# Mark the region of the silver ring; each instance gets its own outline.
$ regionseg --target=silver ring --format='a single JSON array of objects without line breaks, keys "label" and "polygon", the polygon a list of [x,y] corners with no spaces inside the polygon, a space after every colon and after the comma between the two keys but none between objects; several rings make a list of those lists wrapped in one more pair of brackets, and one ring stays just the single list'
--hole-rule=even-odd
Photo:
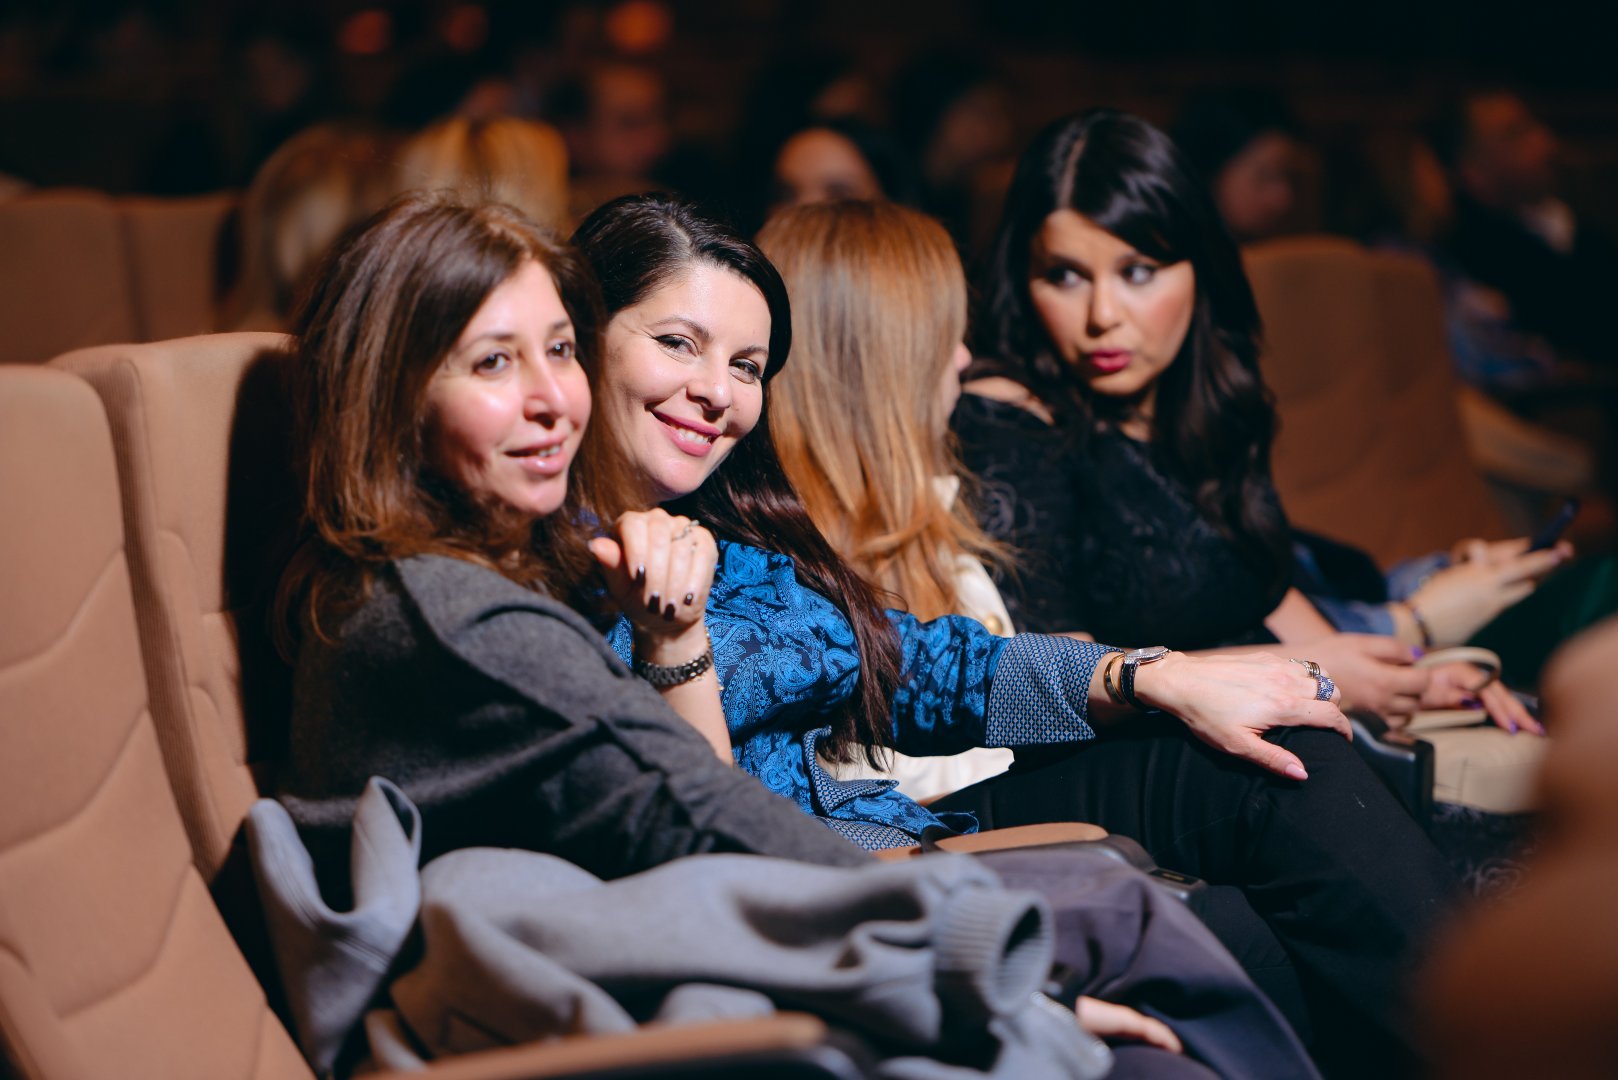
[{"label": "silver ring", "polygon": [[1329,701],[1337,689],[1333,681],[1329,676],[1317,673],[1315,677],[1317,684],[1315,699],[1321,701]]},{"label": "silver ring", "polygon": [[1290,658],[1291,662],[1296,663],[1304,667],[1306,671],[1309,675],[1318,679],[1324,676],[1323,670],[1317,662],[1310,660],[1305,660],[1294,658]]},{"label": "silver ring", "polygon": [[695,523],[689,520],[680,532],[676,533],[671,539],[677,541],[685,538],[691,531]]}]

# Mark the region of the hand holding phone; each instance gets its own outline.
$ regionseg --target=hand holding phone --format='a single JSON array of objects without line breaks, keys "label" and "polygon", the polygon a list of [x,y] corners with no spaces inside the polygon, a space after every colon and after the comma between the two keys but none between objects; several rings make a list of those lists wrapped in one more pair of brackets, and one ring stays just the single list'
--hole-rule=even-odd
[{"label": "hand holding phone", "polygon": [[1528,550],[1532,552],[1550,548],[1559,540],[1578,512],[1581,501],[1576,497],[1568,497],[1561,505],[1556,513],[1532,538]]}]

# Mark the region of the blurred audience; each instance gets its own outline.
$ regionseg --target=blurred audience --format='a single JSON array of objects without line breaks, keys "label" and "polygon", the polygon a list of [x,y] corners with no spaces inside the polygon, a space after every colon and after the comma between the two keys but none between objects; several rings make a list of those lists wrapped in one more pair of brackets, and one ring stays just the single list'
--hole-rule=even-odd
[{"label": "blurred audience", "polygon": [[1618,248],[1610,238],[1587,228],[1560,194],[1557,139],[1516,94],[1502,89],[1472,93],[1450,103],[1429,129],[1430,144],[1454,188],[1454,217],[1443,242],[1446,253],[1467,276],[1500,292],[1524,329],[1544,337],[1559,349],[1586,360],[1610,363],[1614,358],[1605,306],[1618,284]]},{"label": "blurred audience", "polygon": [[437,122],[406,141],[400,150],[391,178],[393,191],[413,189],[452,189],[465,198],[508,203],[543,225],[560,230],[568,223],[568,154],[561,135],[547,124],[511,117],[476,120],[454,117]]},{"label": "blurred audience", "polygon": [[658,168],[672,149],[673,137],[668,114],[667,88],[663,77],[652,68],[638,64],[603,62],[557,87],[551,98],[549,114],[564,136],[572,166],[571,217],[577,221],[595,207],[618,196],[660,188],[656,178]]},{"label": "blurred audience", "polygon": [[1018,135],[1013,116],[1012,94],[1006,80],[977,55],[946,52],[922,53],[898,72],[891,93],[892,125],[913,159],[921,181],[921,206],[943,222],[970,256],[985,250],[1014,169]]},{"label": "blurred audience", "polygon": [[838,199],[889,200],[903,203],[913,201],[915,187],[908,164],[897,145],[881,131],[858,120],[844,118],[813,123],[789,135],[774,156],[770,205],[772,209]]},{"label": "blurred audience", "polygon": [[1197,96],[1188,102],[1171,130],[1175,141],[1208,184],[1221,217],[1239,244],[1266,239],[1287,230],[1298,206],[1298,178],[1302,148],[1302,128],[1280,97],[1270,92],[1256,89],[1237,89]]},{"label": "blurred audience", "polygon": [[226,248],[235,250],[234,267],[215,322],[221,330],[284,330],[321,257],[344,230],[380,206],[386,195],[379,169],[384,139],[370,129],[321,124],[297,134],[272,154],[254,177],[245,194]]}]

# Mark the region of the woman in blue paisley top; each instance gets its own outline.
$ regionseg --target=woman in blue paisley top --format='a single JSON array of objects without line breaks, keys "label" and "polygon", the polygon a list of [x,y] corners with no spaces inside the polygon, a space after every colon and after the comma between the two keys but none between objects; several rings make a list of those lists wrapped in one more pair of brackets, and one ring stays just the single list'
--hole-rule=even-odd
[{"label": "woman in blue paisley top", "polygon": [[[633,195],[607,204],[583,222],[573,238],[597,271],[609,316],[603,386],[591,452],[623,457],[648,502],[703,522],[720,540],[720,563],[706,613],[716,673],[736,763],[844,835],[871,849],[913,845],[930,826],[970,832],[978,826],[972,814],[936,814],[896,791],[891,780],[836,780],[821,764],[894,749],[916,755],[953,753],[972,746],[1035,747],[1089,742],[1095,736],[1092,720],[1119,719],[1137,711],[1108,696],[1099,673],[1114,648],[1064,637],[1027,634],[1000,639],[973,620],[953,615],[927,622],[884,608],[878,592],[838,556],[814,525],[781,469],[771,437],[765,389],[790,349],[790,311],[781,277],[756,248],[674,198]],[[1272,727],[1304,724],[1346,732],[1346,720],[1302,668],[1274,658],[1204,659],[1175,654],[1139,669],[1138,702],[1180,716],[1205,740],[1284,776],[1306,775],[1295,754],[1258,736]],[[626,619],[608,635],[627,661],[637,650]],[[671,614],[683,598],[661,598]]]}]

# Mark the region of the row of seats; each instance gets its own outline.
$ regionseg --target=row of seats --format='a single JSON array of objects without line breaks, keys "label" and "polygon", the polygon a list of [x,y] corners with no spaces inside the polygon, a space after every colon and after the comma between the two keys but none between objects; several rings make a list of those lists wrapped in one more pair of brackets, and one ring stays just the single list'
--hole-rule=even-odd
[{"label": "row of seats", "polygon": [[8,284],[0,293],[0,363],[38,363],[73,348],[122,341],[157,341],[213,329],[217,239],[237,197],[226,193],[185,198],[111,197],[91,190],[47,190],[0,202],[0,279]]},{"label": "row of seats", "polygon": [[[275,394],[283,337],[239,334],[77,351],[44,366],[0,366],[0,604],[0,877],[0,1073],[39,1080],[91,1077],[310,1080],[311,1075],[215,903],[242,882],[237,835],[274,745],[260,719],[274,711],[275,692],[254,682],[254,670],[268,670],[251,571],[277,533],[266,525],[288,509],[281,397]],[[855,1062],[811,1016],[784,1015],[769,1020],[643,1032],[609,1039],[572,1039],[448,1061],[430,1074],[443,1077],[658,1076],[859,1076]]]}]

